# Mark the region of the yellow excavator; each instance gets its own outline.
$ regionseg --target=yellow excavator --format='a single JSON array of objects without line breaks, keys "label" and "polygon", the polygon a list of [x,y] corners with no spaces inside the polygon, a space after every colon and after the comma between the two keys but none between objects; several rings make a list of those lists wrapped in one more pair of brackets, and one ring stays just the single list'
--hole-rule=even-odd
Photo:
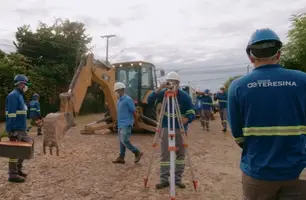
[{"label": "yellow excavator", "polygon": [[[81,129],[81,134],[94,134],[95,131],[106,129],[110,129],[112,131],[116,131],[117,111],[117,96],[116,96],[113,88],[115,83],[119,81],[125,83],[126,87],[125,91],[134,101],[136,106],[135,121],[133,131],[147,131],[154,132],[156,125],[156,119],[158,115],[158,109],[154,106],[147,104],[147,98],[157,87],[157,83],[156,68],[152,63],[140,61],[116,63],[111,65],[94,60],[94,56],[90,53],[82,59],[75,73],[67,92],[60,94],[60,98],[61,102],[60,107],[60,111],[56,113],[49,113],[44,119],[43,131],[44,135],[43,143],[44,153],[46,153],[46,147],[50,147],[50,154],[52,154],[52,149],[54,146],[57,150],[57,155],[60,153],[58,148],[59,142],[68,129],[76,125],[73,118],[79,113],[82,103],[87,92],[87,88],[91,86],[93,82],[99,84],[101,89],[104,93],[107,106],[107,110],[103,119],[94,122],[86,125],[82,131]],[[160,75],[164,77],[165,73],[164,70],[160,70]]]}]

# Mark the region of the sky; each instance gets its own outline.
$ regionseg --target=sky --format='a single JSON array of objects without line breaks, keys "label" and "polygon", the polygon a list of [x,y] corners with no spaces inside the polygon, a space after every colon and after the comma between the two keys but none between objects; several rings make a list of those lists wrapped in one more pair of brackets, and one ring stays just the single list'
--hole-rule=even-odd
[{"label": "sky", "polygon": [[[249,61],[245,53],[245,48],[251,33],[260,28],[270,28],[277,32],[283,41],[287,41],[286,35],[291,26],[290,17],[294,14],[306,12],[306,0],[223,0],[156,0],[152,1],[144,0],[88,0],[84,1],[66,0],[18,0],[10,1],[0,0],[0,49],[10,52],[15,50],[12,43],[18,26],[29,24],[35,29],[39,21],[51,24],[57,18],[76,20],[85,23],[89,35],[93,37],[92,45],[95,58],[105,59],[106,41],[99,36],[103,35],[114,34],[118,37],[110,38],[109,55],[110,62],[116,62],[138,60],[142,60],[154,63],[157,69],[164,69],[166,73],[175,70],[181,75],[182,83],[190,83],[202,90],[206,88],[216,90],[231,76],[246,74]],[[248,70],[253,70],[251,65]]]}]

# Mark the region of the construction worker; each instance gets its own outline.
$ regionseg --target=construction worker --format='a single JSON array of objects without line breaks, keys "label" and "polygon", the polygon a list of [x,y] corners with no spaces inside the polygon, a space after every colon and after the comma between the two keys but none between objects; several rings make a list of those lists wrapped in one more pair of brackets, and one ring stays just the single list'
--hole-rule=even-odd
[{"label": "construction worker", "polygon": [[225,92],[225,87],[222,85],[221,84],[219,92],[217,92],[214,98],[215,102],[217,99],[219,103],[219,110],[221,122],[223,128],[222,131],[225,132],[227,131],[227,97],[228,99],[226,90]]},{"label": "construction worker", "polygon": [[209,131],[209,122],[211,118],[212,108],[212,99],[210,95],[208,94],[210,93],[209,89],[205,89],[204,91],[204,95],[201,98],[202,109],[201,110],[201,120],[203,128],[203,131],[206,127],[206,131]]},{"label": "construction worker", "polygon": [[[27,142],[33,145],[33,140],[28,136],[26,131],[27,129],[26,121],[27,119],[27,107],[24,100],[23,95],[28,89],[29,84],[28,78],[24,75],[19,75],[15,76],[14,81],[16,88],[7,96],[6,101],[5,110],[6,108],[6,131],[8,134],[10,141],[20,141]],[[13,182],[24,182],[27,175],[22,170],[23,164],[23,160],[16,158],[9,158],[9,176],[8,181]]]},{"label": "construction worker", "polygon": [[[168,150],[168,117],[169,113],[165,112],[162,123],[162,136],[161,149],[160,172],[160,183],[156,184],[156,189],[161,189],[169,186],[170,166],[170,153]],[[183,142],[179,127],[178,121],[176,120],[175,128],[176,136],[176,145],[178,148],[176,154],[175,181],[177,186],[181,188],[186,188],[185,184],[182,182],[182,178],[185,167],[185,149],[183,146]],[[189,94],[181,89],[177,89],[177,98],[181,114],[182,114],[182,121],[184,125],[186,132],[188,128],[188,123],[191,123],[195,118],[195,112],[193,108],[192,100]],[[173,84],[169,84],[171,85],[178,86],[175,88],[179,88],[180,79],[179,75],[175,72],[169,72],[166,78],[166,82],[161,84],[159,88],[154,92],[149,95],[147,101],[149,105],[154,105],[155,102],[162,102],[164,97],[168,82]]]},{"label": "construction worker", "polygon": [[134,114],[136,111],[135,103],[134,102],[130,97],[125,94],[125,88],[126,88],[125,84],[121,82],[117,82],[114,86],[114,90],[117,94],[118,96],[117,109],[117,119],[118,133],[120,144],[120,152],[119,157],[112,163],[119,163],[124,164],[125,162],[125,158],[126,148],[127,148],[134,153],[135,157],[135,163],[138,163],[143,155],[143,153],[137,148],[131,144],[130,139],[132,129],[134,122]]},{"label": "construction worker", "polygon": [[[39,95],[36,93],[32,95],[32,101],[30,101],[29,106],[29,115],[31,119],[31,125],[33,126],[37,126],[37,135],[42,135],[41,130],[42,132],[42,127],[40,111]],[[31,127],[27,128],[30,129],[30,128]]]},{"label": "construction worker", "polygon": [[298,179],[306,164],[306,122],[305,118],[306,108],[306,73],[299,71],[286,69],[282,66],[278,64],[281,54],[282,43],[278,35],[270,29],[258,29],[252,35],[248,43],[246,50],[248,56],[255,68],[252,72],[232,82],[229,88],[228,111],[231,130],[237,144],[243,149],[241,159],[240,167],[243,172],[242,181],[243,193],[244,199],[251,200],[278,200],[282,199],[299,200],[306,199],[306,182]]}]

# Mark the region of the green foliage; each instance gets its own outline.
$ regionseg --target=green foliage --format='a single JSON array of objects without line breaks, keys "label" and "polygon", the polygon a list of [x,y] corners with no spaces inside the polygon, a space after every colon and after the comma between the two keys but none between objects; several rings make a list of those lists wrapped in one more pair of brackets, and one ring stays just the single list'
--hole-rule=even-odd
[{"label": "green foliage", "polygon": [[234,82],[234,80],[239,78],[242,76],[236,76],[232,77],[229,77],[229,78],[224,84],[226,90],[228,90],[229,87],[233,80]]},{"label": "green foliage", "polygon": [[[13,90],[13,79],[16,74],[24,74],[28,76],[32,84],[25,96],[28,103],[33,93],[38,93],[40,96],[41,110],[43,115],[59,110],[59,94],[66,91],[73,76],[74,72],[77,67],[80,56],[88,51],[87,45],[91,42],[92,38],[87,35],[85,25],[80,22],[74,22],[67,20],[57,19],[51,26],[40,21],[37,29],[34,32],[28,24],[17,28],[17,32],[15,33],[16,41],[14,42],[17,52],[8,54],[0,50],[0,120],[4,120],[4,109],[5,99],[8,93]],[[99,87],[93,87],[89,89],[90,99],[86,98],[80,113],[97,112],[101,112],[104,108],[104,96]]]},{"label": "green foliage", "polygon": [[297,69],[305,72],[306,70],[306,13],[298,15],[293,15],[291,19],[292,23],[292,29],[288,31],[288,42],[283,48],[283,53],[281,61],[281,64],[288,68],[293,69]]}]

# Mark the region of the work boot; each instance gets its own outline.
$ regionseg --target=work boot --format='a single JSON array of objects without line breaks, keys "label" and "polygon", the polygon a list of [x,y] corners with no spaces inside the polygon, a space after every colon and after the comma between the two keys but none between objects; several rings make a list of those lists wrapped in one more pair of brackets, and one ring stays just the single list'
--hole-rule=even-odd
[{"label": "work boot", "polygon": [[162,189],[168,187],[169,187],[170,184],[167,182],[161,182],[155,185],[156,189]]},{"label": "work boot", "polygon": [[209,131],[211,129],[207,128],[206,127],[206,131]]},{"label": "work boot", "polygon": [[117,159],[113,161],[112,162],[116,164],[125,164],[125,162],[124,157],[119,156],[118,158],[117,156]]},{"label": "work boot", "polygon": [[135,159],[134,163],[138,163],[143,155],[143,153],[139,151],[138,151],[134,153],[135,155]]},{"label": "work boot", "polygon": [[28,175],[21,170],[19,170],[18,173],[19,176],[26,178],[27,176]]},{"label": "work boot", "polygon": [[225,133],[227,130],[225,127],[224,129],[221,130]]},{"label": "work boot", "polygon": [[25,179],[19,175],[10,175],[8,179],[9,182],[20,183],[26,182],[25,181]]},{"label": "work boot", "polygon": [[178,187],[184,189],[182,188],[186,188],[186,186],[183,182],[179,181],[181,182],[176,182],[175,185],[178,186]]}]

